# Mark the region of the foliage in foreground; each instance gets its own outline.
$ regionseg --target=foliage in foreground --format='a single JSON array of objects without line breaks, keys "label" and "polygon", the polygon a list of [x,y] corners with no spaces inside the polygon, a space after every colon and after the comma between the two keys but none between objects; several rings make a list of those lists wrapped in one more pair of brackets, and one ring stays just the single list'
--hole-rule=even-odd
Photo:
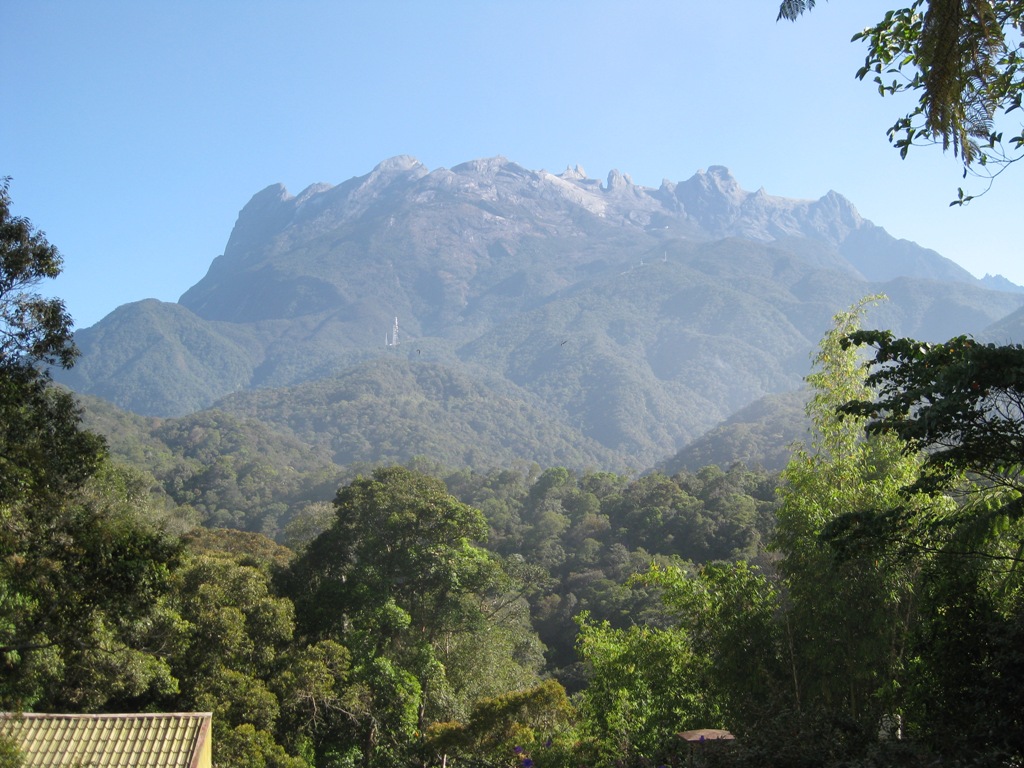
[{"label": "foliage in foreground", "polygon": [[[912,146],[922,143],[940,143],[943,150],[952,149],[962,162],[965,176],[971,171],[991,180],[1019,158],[1024,147],[1024,131],[1004,139],[1004,129],[1013,131],[1011,114],[1020,109],[1024,88],[1024,4],[1019,0],[973,0],[969,2],[942,0],[915,0],[906,7],[889,10],[880,22],[854,35],[854,41],[863,41],[867,47],[865,62],[857,74],[858,79],[871,78],[881,95],[916,94],[917,102],[913,109],[894,123],[888,130],[889,140],[904,158]],[[815,5],[814,0],[782,0],[778,18],[794,19]],[[953,204],[964,204],[972,198],[961,190]]]},{"label": "foliage in foreground", "polygon": [[[965,559],[955,529],[908,532],[903,541],[868,534],[896,510],[916,521],[971,508],[920,484],[928,462],[892,429],[863,434],[868,416],[850,412],[875,397],[851,339],[862,310],[841,314],[818,350],[808,412],[815,427],[809,448],[796,450],[783,476],[777,515],[765,498],[766,478],[742,469],[632,479],[604,473],[578,475],[559,469],[449,475],[446,484],[418,469],[385,467],[347,483],[295,553],[254,533],[195,529],[181,539],[182,517],[150,496],[151,478],[105,462],[53,514],[66,525],[86,509],[88,526],[66,540],[115,542],[148,541],[145,548],[114,546],[97,574],[135,573],[116,606],[88,598],[90,640],[53,633],[47,643],[7,657],[13,669],[1,691],[5,708],[69,706],[78,710],[213,710],[217,723],[216,761],[225,766],[545,765],[638,766],[689,764],[782,766],[924,764],[936,759],[998,765],[1020,753],[1024,627],[1019,574],[1011,562],[995,558],[1018,533],[1011,517],[1001,529],[971,526],[972,545],[990,556]],[[677,735],[683,729],[726,727],[739,737],[731,746],[688,747]],[[38,604],[22,590],[5,602],[5,627],[25,625],[20,613]],[[879,727],[899,717],[904,741],[879,741]],[[49,562],[62,574],[72,556],[67,548]],[[986,747],[965,749],[970,734],[983,734]],[[957,474],[955,489],[985,495]],[[576,620],[568,632],[558,616]],[[922,546],[907,548],[910,532]]]},{"label": "foliage in foreground", "polygon": [[[152,476],[108,460],[102,441],[83,429],[72,400],[52,387],[40,364],[74,358],[61,307],[25,294],[55,255],[24,221],[9,228],[5,206],[0,253],[12,287],[0,289],[0,323],[10,344],[1,350],[0,467],[0,708],[86,711],[210,710],[216,718],[215,762],[223,766],[635,766],[701,764],[726,766],[1019,765],[1024,753],[1024,590],[1019,565],[1024,534],[1019,509],[1020,350],[977,349],[962,339],[932,348],[857,331],[862,307],[841,314],[818,350],[808,411],[815,428],[809,449],[795,451],[783,477],[774,529],[764,476],[740,469],[636,478],[559,470],[436,478],[412,468],[382,467],[341,487],[328,514],[311,515],[296,553],[250,532],[187,530],[191,517],[151,494]],[[734,745],[688,746],[677,735],[683,729],[718,726],[739,736]],[[554,638],[570,618],[579,661],[567,664],[564,647],[544,658],[540,638]],[[853,343],[876,342],[885,355],[870,375]],[[4,764],[17,765],[20,756],[2,743]],[[552,672],[573,686],[572,698]]]}]

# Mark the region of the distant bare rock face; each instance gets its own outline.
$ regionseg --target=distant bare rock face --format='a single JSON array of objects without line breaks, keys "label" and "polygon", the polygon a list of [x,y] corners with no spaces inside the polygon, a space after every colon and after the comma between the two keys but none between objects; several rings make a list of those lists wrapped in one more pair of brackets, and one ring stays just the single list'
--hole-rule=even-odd
[{"label": "distant bare rock face", "polygon": [[[303,385],[334,378],[387,356],[408,365],[437,364],[467,380],[484,380],[503,385],[502,413],[513,413],[508,397],[559,425],[561,439],[594,446],[589,460],[647,467],[763,395],[797,389],[807,369],[810,353],[834,314],[868,293],[888,292],[894,297],[868,320],[914,336],[943,338],[951,327],[976,334],[1023,305],[1024,294],[991,279],[983,283],[940,254],[890,236],[833,191],[816,200],[795,200],[744,190],[725,166],[712,166],[681,182],[664,181],[657,190],[635,184],[628,174],[613,169],[602,183],[575,165],[560,173],[527,169],[501,156],[430,170],[410,156],[385,159],[369,173],[337,185],[313,184],[295,196],[276,183],[259,192],[242,208],[223,253],[175,305],[149,302],[127,305],[77,337],[84,354],[74,371],[57,376],[70,386],[145,414],[178,415],[211,405],[230,393]],[[496,443],[481,431],[515,427],[485,424],[473,406],[481,446]],[[401,345],[385,344],[398,317]]]}]

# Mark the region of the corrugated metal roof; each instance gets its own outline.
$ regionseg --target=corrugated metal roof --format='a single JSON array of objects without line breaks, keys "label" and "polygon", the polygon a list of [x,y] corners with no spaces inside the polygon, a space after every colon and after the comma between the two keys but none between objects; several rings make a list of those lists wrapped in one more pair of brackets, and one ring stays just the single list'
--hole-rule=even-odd
[{"label": "corrugated metal roof", "polygon": [[26,713],[0,715],[0,733],[14,740],[23,754],[25,768],[48,766],[88,766],[92,768],[192,768],[199,765],[199,758],[210,738],[211,713],[199,713],[69,715]]}]

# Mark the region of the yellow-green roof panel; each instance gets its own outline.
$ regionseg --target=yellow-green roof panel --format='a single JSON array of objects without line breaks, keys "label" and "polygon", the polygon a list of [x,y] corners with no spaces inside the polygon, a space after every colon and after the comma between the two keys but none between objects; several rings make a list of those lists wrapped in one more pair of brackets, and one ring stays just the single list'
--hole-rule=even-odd
[{"label": "yellow-green roof panel", "polygon": [[23,755],[25,768],[86,766],[90,768],[209,768],[211,758],[211,713],[119,714],[77,715],[25,713],[0,715],[0,734],[12,739]]}]

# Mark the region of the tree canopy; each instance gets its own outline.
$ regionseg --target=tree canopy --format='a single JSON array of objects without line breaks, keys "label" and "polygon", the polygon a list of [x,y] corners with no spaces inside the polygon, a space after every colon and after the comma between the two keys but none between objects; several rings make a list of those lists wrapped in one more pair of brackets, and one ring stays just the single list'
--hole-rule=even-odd
[{"label": "tree canopy", "polygon": [[65,706],[97,707],[114,697],[137,694],[162,677],[160,666],[143,662],[128,643],[139,622],[144,621],[178,548],[145,518],[148,484],[131,471],[123,472],[106,463],[104,440],[80,427],[80,411],[71,394],[52,385],[47,366],[71,366],[76,354],[69,317],[62,302],[34,292],[40,282],[60,274],[61,255],[27,219],[10,214],[9,179],[0,180],[0,654],[5,670],[0,683],[0,706],[8,709],[60,701]]},{"label": "tree canopy", "polygon": [[72,366],[77,352],[71,332],[72,321],[60,299],[45,298],[35,291],[41,281],[58,276],[63,262],[58,251],[28,219],[10,213],[9,178],[0,179],[0,450],[0,506],[36,494],[60,495],[81,484],[94,471],[103,452],[103,440],[79,428],[80,411],[69,394],[49,387],[48,366],[56,364],[66,368]]},{"label": "tree canopy", "polygon": [[62,266],[62,258],[57,248],[48,242],[44,233],[37,230],[27,218],[12,215],[10,209],[9,176],[0,179],[0,362],[4,367],[46,364],[58,364],[65,368],[70,368],[77,353],[71,335],[72,320],[60,299],[44,297],[32,290],[43,280],[58,277]]},{"label": "tree canopy", "polygon": [[864,346],[875,350],[867,382],[876,392],[873,399],[841,403],[840,411],[863,419],[869,435],[894,434],[903,442],[906,451],[922,456],[923,472],[910,489],[955,496],[959,501],[938,515],[919,515],[905,503],[894,503],[871,518],[871,525],[859,533],[909,542],[915,548],[941,549],[948,554],[1014,562],[1024,561],[1024,505],[1021,500],[1024,489],[1024,349],[1019,345],[983,344],[963,335],[942,343],[926,343],[877,330],[852,332],[842,341],[847,347]]},{"label": "tree canopy", "polygon": [[846,346],[866,345],[875,351],[868,383],[878,394],[872,401],[848,402],[842,406],[844,412],[870,418],[866,428],[873,434],[894,430],[914,451],[925,451],[932,482],[945,482],[966,471],[985,477],[991,483],[1021,488],[1021,461],[1024,454],[1024,348],[1020,345],[984,344],[964,335],[942,343],[927,343],[908,338],[897,338],[890,331],[865,330],[852,333],[843,341]]},{"label": "tree canopy", "polygon": [[[991,179],[1022,156],[1024,149],[1024,132],[1020,123],[1010,129],[1010,113],[1020,109],[1024,88],[1024,1],[1010,0],[916,0],[906,7],[888,11],[880,22],[861,31],[852,38],[867,45],[865,63],[856,74],[859,79],[871,78],[882,96],[909,93],[917,95],[917,105],[888,129],[889,140],[905,157],[911,146],[923,143],[940,143],[944,150],[951,149],[963,163],[965,176],[969,171]],[[815,0],[782,0],[777,18],[793,20],[815,6]],[[954,204],[967,202],[971,197],[961,190]],[[1004,128],[1017,133],[1004,139]]]}]

